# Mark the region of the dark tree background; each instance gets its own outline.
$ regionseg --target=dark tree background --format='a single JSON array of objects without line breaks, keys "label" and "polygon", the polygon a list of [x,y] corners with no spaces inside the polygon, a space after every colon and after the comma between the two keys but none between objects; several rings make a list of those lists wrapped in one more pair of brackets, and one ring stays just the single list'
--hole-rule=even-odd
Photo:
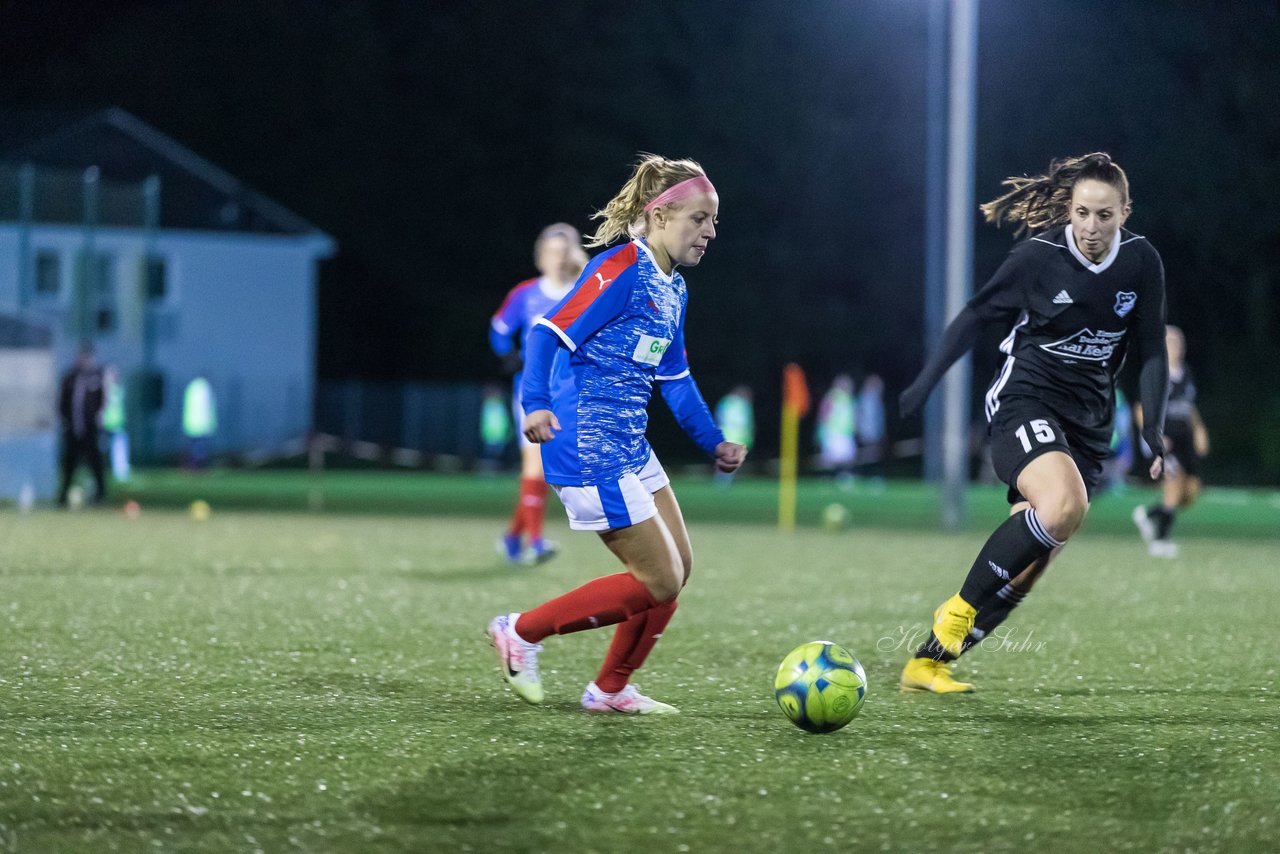
[{"label": "dark tree background", "polygon": [[[889,0],[654,4],[272,0],[253,2],[72,2],[0,0],[0,108],[122,106],[308,218],[339,239],[341,253],[322,271],[319,370],[324,377],[479,379],[496,375],[485,337],[488,316],[512,283],[531,274],[531,240],[545,223],[563,218],[582,228],[624,180],[637,150],[697,158],[706,166],[722,195],[721,233],[703,265],[689,274],[691,359],[710,399],[742,380],[756,386],[762,413],[774,406],[782,363],[798,359],[820,387],[837,371],[881,372],[893,393],[910,379],[922,361],[925,56],[925,4]],[[1149,237],[1166,260],[1172,321],[1184,326],[1215,446],[1212,478],[1280,482],[1280,211],[1280,10],[1275,2],[1170,2],[1166,0],[985,0],[981,3],[977,195],[990,199],[1005,175],[1038,172],[1055,156],[1107,149],[1130,173],[1136,207],[1129,227]],[[992,272],[1010,246],[1011,235],[978,224],[975,282]],[[974,380],[979,394],[996,362],[989,348],[975,358]],[[762,444],[772,443],[771,419],[762,417]]]}]

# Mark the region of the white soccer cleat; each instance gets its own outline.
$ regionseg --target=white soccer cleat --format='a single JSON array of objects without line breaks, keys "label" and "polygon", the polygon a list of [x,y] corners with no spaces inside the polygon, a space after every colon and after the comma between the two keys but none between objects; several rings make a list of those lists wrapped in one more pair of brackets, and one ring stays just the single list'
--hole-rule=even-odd
[{"label": "white soccer cleat", "polygon": [[1134,508],[1131,518],[1145,543],[1150,547],[1156,540],[1157,533],[1155,524],[1150,518],[1145,507],[1140,505]]},{"label": "white soccer cleat", "polygon": [[650,714],[678,714],[679,710],[675,707],[655,700],[640,693],[634,686],[629,684],[622,690],[612,694],[601,691],[594,681],[587,686],[581,699],[582,706],[589,712],[649,715]]},{"label": "white soccer cleat", "polygon": [[1176,559],[1179,555],[1179,548],[1177,544],[1168,540],[1154,540],[1148,544],[1149,555],[1153,557],[1172,559]]},{"label": "white soccer cleat", "polygon": [[514,628],[520,613],[496,616],[487,627],[491,645],[497,650],[501,665],[503,677],[521,699],[528,703],[537,705],[543,703],[544,693],[539,677],[537,655],[543,648],[541,644],[532,644],[525,641],[516,634]]}]

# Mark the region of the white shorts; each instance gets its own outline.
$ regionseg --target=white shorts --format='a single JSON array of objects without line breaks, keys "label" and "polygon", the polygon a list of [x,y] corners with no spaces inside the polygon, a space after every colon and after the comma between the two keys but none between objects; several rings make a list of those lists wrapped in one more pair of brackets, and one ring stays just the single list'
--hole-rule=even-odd
[{"label": "white shorts", "polygon": [[639,472],[626,474],[616,482],[591,486],[570,486],[552,485],[566,509],[570,528],[574,530],[602,531],[628,527],[647,520],[658,514],[653,494],[669,484],[669,480],[656,455],[651,453],[650,458]]}]

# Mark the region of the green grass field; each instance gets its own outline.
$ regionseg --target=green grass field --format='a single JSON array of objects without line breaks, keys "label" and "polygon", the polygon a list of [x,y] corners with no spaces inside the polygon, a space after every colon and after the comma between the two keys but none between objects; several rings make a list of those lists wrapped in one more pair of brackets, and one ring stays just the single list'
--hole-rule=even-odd
[{"label": "green grass field", "polygon": [[[326,514],[252,509],[306,507],[307,475],[148,475],[133,492],[144,512],[131,522],[116,510],[0,516],[0,851],[662,851],[1023,850],[1254,851],[1280,849],[1274,790],[1280,775],[1275,609],[1280,593],[1280,506],[1264,492],[1198,505],[1182,523],[1182,558],[1157,562],[1122,523],[1139,495],[1095,507],[1095,517],[1009,624],[1003,644],[966,656],[960,670],[980,687],[972,696],[901,695],[896,675],[934,606],[953,591],[1001,507],[998,491],[976,491],[969,532],[943,535],[928,527],[932,496],[923,486],[893,485],[885,495],[840,494],[855,513],[853,529],[833,535],[811,526],[785,536],[769,525],[768,485],[745,482],[722,494],[691,480],[675,484],[690,518],[698,565],[675,619],[637,681],[645,691],[683,709],[674,719],[587,717],[576,703],[609,641],[605,631],[548,639],[543,659],[548,705],[524,706],[502,684],[482,629],[494,613],[524,608],[615,567],[594,535],[569,533],[553,501],[550,529],[565,553],[540,569],[512,570],[494,558],[491,543],[514,492],[513,480],[368,473],[326,476]],[[862,715],[841,733],[811,736],[788,723],[772,700],[772,673],[797,643],[822,638],[848,645],[865,665],[871,688]],[[805,484],[801,518],[811,522],[834,494],[828,484]],[[197,496],[215,507],[209,522],[194,521],[180,508]]]}]

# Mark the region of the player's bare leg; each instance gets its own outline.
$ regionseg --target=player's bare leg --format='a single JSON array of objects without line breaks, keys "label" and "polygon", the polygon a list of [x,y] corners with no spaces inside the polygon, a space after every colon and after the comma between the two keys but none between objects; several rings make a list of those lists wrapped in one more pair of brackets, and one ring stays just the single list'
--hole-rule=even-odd
[{"label": "player's bare leg", "polygon": [[[629,571],[645,584],[660,604],[619,624],[597,679],[588,685],[582,697],[582,704],[588,711],[639,714],[675,713],[676,709],[640,694],[629,682],[631,674],[642,665],[676,610],[676,595],[687,579],[692,566],[692,552],[685,526],[672,490],[668,485],[653,495],[659,515],[639,525],[603,533],[601,537]],[[669,598],[662,598],[675,583],[675,590]]]}]

